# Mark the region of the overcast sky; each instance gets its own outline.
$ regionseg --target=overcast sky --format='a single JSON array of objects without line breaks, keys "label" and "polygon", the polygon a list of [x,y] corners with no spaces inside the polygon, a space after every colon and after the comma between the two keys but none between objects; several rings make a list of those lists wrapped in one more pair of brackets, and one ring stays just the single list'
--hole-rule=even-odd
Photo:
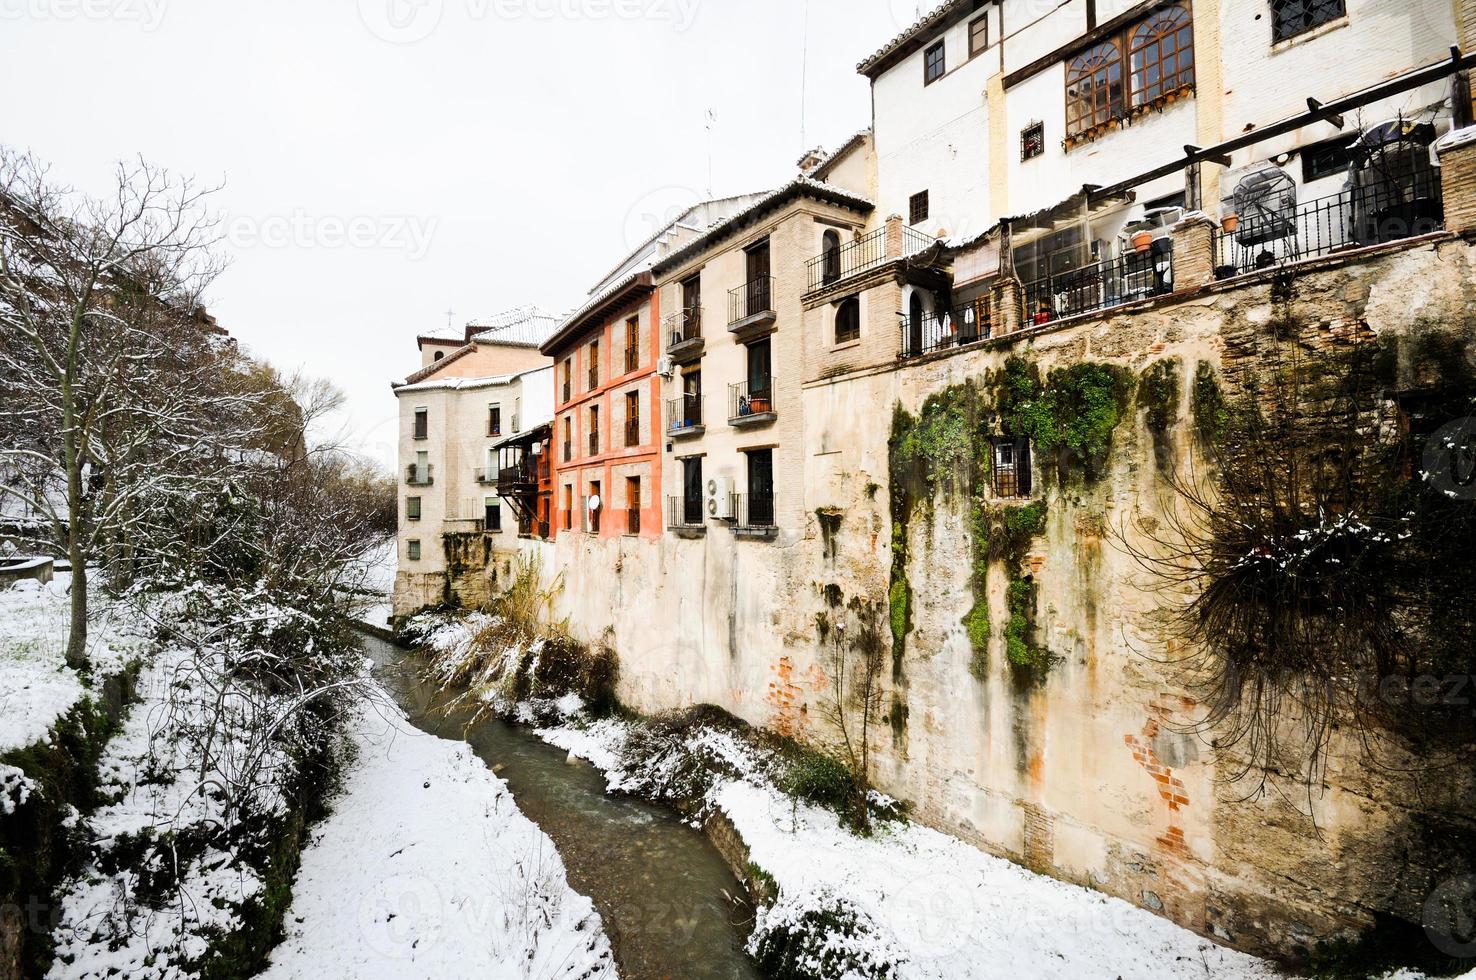
[{"label": "overcast sky", "polygon": [[395,406],[388,384],[417,367],[416,331],[468,320],[531,301],[558,313],[576,307],[586,290],[670,211],[703,195],[710,179],[706,111],[712,109],[712,187],[719,196],[767,189],[790,177],[805,144],[833,146],[869,123],[869,87],[854,65],[913,20],[916,0],[809,0],[807,98],[800,98],[807,24],[802,0],[0,0],[0,67],[8,94],[0,111],[0,140],[52,163],[54,177],[79,188],[103,189],[115,160],[133,155],[224,186],[214,202],[225,217],[231,268],[213,289],[211,309],[247,349],[279,365],[330,377],[349,394],[354,438],[368,453],[392,462]]}]

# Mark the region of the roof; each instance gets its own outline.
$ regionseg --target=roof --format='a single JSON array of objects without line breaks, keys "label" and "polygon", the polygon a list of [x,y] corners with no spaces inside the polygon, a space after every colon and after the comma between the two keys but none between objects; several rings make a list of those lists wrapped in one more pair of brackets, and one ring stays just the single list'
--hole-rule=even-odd
[{"label": "roof", "polygon": [[[395,392],[437,390],[475,390],[481,388],[504,386],[541,371],[552,371],[552,365],[546,365],[509,375],[468,378],[449,378],[438,381],[425,381],[437,371],[451,361],[452,357],[447,357],[412,375],[404,382],[391,384]],[[469,352],[472,348],[463,349]],[[458,351],[458,356],[464,352]]]},{"label": "roof", "polygon": [[511,434],[492,444],[489,449],[494,451],[512,445],[532,445],[552,437],[553,426],[551,419],[520,432]]},{"label": "roof", "polygon": [[824,180],[833,168],[852,151],[861,145],[873,133],[869,127],[856,133],[841,145],[838,149],[822,158],[819,164],[810,172],[809,176],[817,180]]},{"label": "roof", "polygon": [[599,281],[604,282],[615,275],[633,259],[650,248],[662,238],[678,227],[687,227],[699,232],[705,230],[698,225],[687,223],[697,211],[730,202],[760,196],[754,193],[749,193],[705,200],[694,203],[673,220],[658,230],[633,249]]},{"label": "roof", "polygon": [[977,0],[946,0],[858,65],[857,72],[873,79],[878,75],[912,53],[923,45],[934,32],[947,26],[957,19],[975,9]]},{"label": "roof", "polygon": [[651,268],[656,277],[680,265],[694,255],[722,241],[799,197],[806,196],[856,210],[862,213],[870,213],[874,208],[874,203],[846,189],[809,177],[800,176],[719,224],[687,245],[662,259]]},{"label": "roof", "polygon": [[514,346],[537,347],[558,326],[558,317],[530,304],[504,311],[487,318],[470,322],[464,328],[448,327],[417,334],[418,344],[469,344],[475,339],[479,342]]},{"label": "roof", "polygon": [[617,306],[622,306],[638,295],[645,295],[654,290],[654,281],[650,272],[644,269],[630,275],[593,296],[581,307],[564,320],[553,335],[540,346],[540,353],[551,354],[592,320],[598,314]]}]

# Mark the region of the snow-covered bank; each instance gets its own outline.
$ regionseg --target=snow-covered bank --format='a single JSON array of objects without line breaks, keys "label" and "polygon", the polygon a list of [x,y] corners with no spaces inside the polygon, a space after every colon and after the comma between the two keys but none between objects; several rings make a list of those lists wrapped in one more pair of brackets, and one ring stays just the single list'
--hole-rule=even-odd
[{"label": "snow-covered bank", "polygon": [[[1009,975],[1076,980],[1080,978],[1263,978],[1280,976],[1271,964],[1214,944],[1159,917],[1117,899],[1033,873],[938,832],[907,822],[880,823],[873,837],[860,837],[843,827],[834,813],[784,796],[767,777],[768,759],[728,734],[699,725],[688,738],[696,754],[718,756],[744,776],[716,780],[705,801],[728,818],[748,848],[751,862],[773,879],[778,899],[760,913],[752,949],[757,949],[767,936],[792,932],[810,921],[828,933],[802,953],[817,976],[829,976],[836,963],[853,964],[854,976],[925,980],[965,980]],[[612,789],[631,789],[650,780],[650,773],[625,773],[619,766],[628,723],[606,720],[588,726],[577,722],[540,730],[539,735],[604,769]]]},{"label": "snow-covered bank", "polygon": [[[0,753],[30,745],[46,737],[49,730],[92,689],[65,662],[71,574],[59,572],[50,584],[23,581],[0,591]],[[121,631],[105,609],[95,610],[88,651],[95,679],[116,673],[141,653],[143,642]]]},{"label": "snow-covered bank", "polygon": [[358,753],[330,816],[320,824],[303,856],[286,922],[288,935],[263,976],[272,980],[360,980],[364,978],[596,978],[616,976],[610,945],[591,901],[568,887],[561,859],[547,836],[518,810],[504,782],[489,771],[468,746],[417,732],[385,698],[378,711],[366,710],[350,734]]}]

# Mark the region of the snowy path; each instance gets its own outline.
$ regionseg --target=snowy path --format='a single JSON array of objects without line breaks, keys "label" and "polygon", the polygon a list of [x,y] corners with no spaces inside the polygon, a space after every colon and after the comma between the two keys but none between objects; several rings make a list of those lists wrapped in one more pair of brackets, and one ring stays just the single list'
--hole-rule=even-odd
[{"label": "snowy path", "polygon": [[272,980],[409,980],[413,978],[530,978],[615,978],[611,949],[591,901],[568,887],[562,862],[547,836],[518,810],[506,786],[462,743],[445,741],[415,730],[384,695],[382,705],[368,711],[351,732],[359,754],[330,815],[318,828],[303,858],[286,921],[287,936],[263,976]]}]

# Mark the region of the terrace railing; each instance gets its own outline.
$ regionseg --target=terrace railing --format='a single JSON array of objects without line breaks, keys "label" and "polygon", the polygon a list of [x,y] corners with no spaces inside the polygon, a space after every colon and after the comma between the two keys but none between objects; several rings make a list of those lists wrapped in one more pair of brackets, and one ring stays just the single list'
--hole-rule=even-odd
[{"label": "terrace railing", "polygon": [[964,346],[991,338],[993,329],[991,303],[986,297],[973,304],[953,309],[924,313],[919,317],[904,316],[901,321],[900,356],[905,359],[943,350]]},{"label": "terrace railing", "polygon": [[1146,298],[1171,293],[1173,286],[1173,267],[1171,242],[1165,238],[1158,239],[1148,251],[1134,252],[1026,283],[1024,287],[1024,321],[1027,326],[1045,324],[1057,319],[1105,309]]},{"label": "terrace railing", "polygon": [[854,241],[824,252],[807,263],[809,289],[814,290],[829,286],[887,263],[915,255],[934,245],[937,240],[908,227],[902,229],[900,247],[889,247],[887,236],[888,229],[884,226]]},{"label": "terrace railing", "polygon": [[667,498],[667,509],[668,527],[674,529],[699,527],[704,526],[704,502],[700,496],[675,496]]},{"label": "terrace railing", "polygon": [[762,494],[732,494],[732,510],[737,528],[775,528],[775,512],[774,495],[772,491]]},{"label": "terrace railing", "polygon": [[733,324],[764,313],[772,313],[774,300],[774,279],[771,275],[753,279],[729,292],[729,324]]},{"label": "terrace railing", "polygon": [[766,416],[775,412],[773,392],[773,378],[764,379],[729,385],[729,421],[739,423],[757,416]]}]

